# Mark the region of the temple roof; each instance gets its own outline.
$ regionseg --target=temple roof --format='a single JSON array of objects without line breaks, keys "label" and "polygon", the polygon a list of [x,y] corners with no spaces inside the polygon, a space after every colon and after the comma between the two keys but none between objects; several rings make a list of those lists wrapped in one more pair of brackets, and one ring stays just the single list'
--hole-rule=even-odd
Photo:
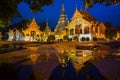
[{"label": "temple roof", "polygon": [[78,9],[76,7],[76,9],[73,15],[72,20],[76,19],[78,17],[82,17],[82,15]]},{"label": "temple roof", "polygon": [[45,32],[51,32],[51,30],[49,26],[48,21],[46,23]]},{"label": "temple roof", "polygon": [[58,19],[58,24],[56,26],[55,31],[58,31],[65,28],[68,24],[69,22],[67,17],[65,13],[64,4],[62,4],[62,7],[59,20]]},{"label": "temple roof", "polygon": [[84,12],[81,8],[81,10],[78,10],[77,7],[73,15],[72,20],[76,19],[77,18],[81,18],[79,17],[83,18],[88,21],[96,21],[94,17],[89,14],[86,10]]},{"label": "temple roof", "polygon": [[21,21],[16,24],[15,23],[11,29],[13,30],[18,29],[19,30],[23,30],[21,29],[25,30],[32,24],[33,25],[37,25],[36,20],[33,18],[32,20],[28,19],[25,19]]}]

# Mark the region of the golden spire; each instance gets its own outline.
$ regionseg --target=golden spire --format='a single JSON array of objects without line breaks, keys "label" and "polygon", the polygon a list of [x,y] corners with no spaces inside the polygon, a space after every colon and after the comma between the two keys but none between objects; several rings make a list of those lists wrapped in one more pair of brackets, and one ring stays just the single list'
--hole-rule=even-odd
[{"label": "golden spire", "polygon": [[77,4],[76,0],[75,1],[75,6],[76,10],[78,10],[77,5]]},{"label": "golden spire", "polygon": [[62,0],[62,11],[66,10],[64,8],[64,1]]}]

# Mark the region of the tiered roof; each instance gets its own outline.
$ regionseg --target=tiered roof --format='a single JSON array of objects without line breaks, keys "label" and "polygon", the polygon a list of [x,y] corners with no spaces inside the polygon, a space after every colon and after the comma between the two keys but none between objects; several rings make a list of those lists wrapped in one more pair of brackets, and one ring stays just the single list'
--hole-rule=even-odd
[{"label": "tiered roof", "polygon": [[72,20],[73,20],[79,17],[83,18],[88,21],[95,21],[97,20],[86,11],[87,10],[83,11],[82,9],[80,10],[78,10],[77,7],[73,15]]},{"label": "tiered roof", "polygon": [[46,23],[45,32],[51,32],[51,30],[49,26],[48,21]]},{"label": "tiered roof", "polygon": [[63,29],[67,26],[69,22],[67,17],[65,13],[64,4],[62,4],[62,10],[61,11],[59,20],[57,25],[55,29],[55,33],[57,31],[59,31]]}]

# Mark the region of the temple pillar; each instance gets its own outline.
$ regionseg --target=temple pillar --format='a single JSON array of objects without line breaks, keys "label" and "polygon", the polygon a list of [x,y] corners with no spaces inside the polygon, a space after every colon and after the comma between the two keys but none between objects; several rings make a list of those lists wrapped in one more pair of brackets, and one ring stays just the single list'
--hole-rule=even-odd
[{"label": "temple pillar", "polygon": [[100,38],[100,26],[98,26],[98,35]]},{"label": "temple pillar", "polygon": [[93,26],[93,33],[95,36],[95,26]]},{"label": "temple pillar", "polygon": [[91,35],[91,25],[89,28],[89,32]]},{"label": "temple pillar", "polygon": [[84,25],[82,25],[82,34],[84,34]]}]

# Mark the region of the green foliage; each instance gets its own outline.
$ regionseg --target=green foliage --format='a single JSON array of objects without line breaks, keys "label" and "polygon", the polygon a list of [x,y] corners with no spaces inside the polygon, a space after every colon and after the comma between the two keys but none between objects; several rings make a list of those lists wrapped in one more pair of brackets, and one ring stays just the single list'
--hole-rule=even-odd
[{"label": "green foliage", "polygon": [[27,4],[28,4],[32,12],[37,12],[38,11],[42,12],[43,10],[42,11],[42,6],[49,5],[51,5],[53,2],[53,0],[1,0],[0,3],[0,12],[1,10],[0,15],[0,20],[4,22],[5,25],[10,25],[10,20],[15,17],[17,17],[15,16],[21,17],[19,13],[18,12],[17,8],[19,3],[23,1]]},{"label": "green foliage", "polygon": [[8,40],[8,36],[9,38],[8,34],[6,34],[2,35],[2,38],[0,39],[4,40]]},{"label": "green foliage", "polygon": [[89,41],[90,40],[88,36],[86,39],[86,41]]},{"label": "green foliage", "polygon": [[82,36],[81,41],[85,41],[85,37],[83,37]]},{"label": "green foliage", "polygon": [[48,42],[51,42],[55,40],[55,36],[54,35],[50,35],[48,38]]},{"label": "green foliage", "polygon": [[93,41],[97,41],[99,40],[95,37],[93,37]]},{"label": "green foliage", "polygon": [[18,17],[19,14],[17,10],[17,4],[22,0],[8,0],[10,1],[6,0],[1,0],[0,3],[0,9],[1,13],[0,11],[0,17],[1,21],[3,21],[5,25],[10,24],[10,20],[17,15]]},{"label": "green foliage", "polygon": [[106,38],[110,39],[114,39],[113,38],[116,34],[117,30],[113,28],[112,29],[112,25],[111,22],[106,22],[105,24],[106,28],[105,33]]},{"label": "green foliage", "polygon": [[[10,24],[10,20],[15,17],[17,17],[15,16],[21,17],[19,13],[18,12],[17,8],[19,3],[24,1],[25,3],[29,5],[31,11],[33,12],[37,12],[38,11],[43,12],[43,11],[42,7],[46,5],[52,5],[53,4],[53,0],[1,0],[0,3],[0,12],[1,10],[0,15],[0,20],[4,22],[5,25],[9,25]],[[93,6],[93,5],[97,3],[101,3],[105,2],[106,4],[106,6],[118,4],[120,3],[120,0],[83,0],[86,7],[89,8]]]},{"label": "green foliage", "polygon": [[69,37],[68,36],[64,36],[63,39],[69,41]]},{"label": "green foliage", "polygon": [[102,38],[98,38],[99,41],[104,41],[106,39]]},{"label": "green foliage", "polygon": [[85,3],[86,8],[90,8],[93,7],[94,4],[98,3],[102,4],[100,3],[105,3],[106,6],[115,5],[116,5],[120,3],[120,0],[84,0],[84,5]]},{"label": "green foliage", "polygon": [[46,26],[46,22],[41,22],[40,25],[40,30],[43,31],[44,31]]},{"label": "green foliage", "polygon": [[73,40],[78,41],[78,36],[74,36],[73,39]]}]

